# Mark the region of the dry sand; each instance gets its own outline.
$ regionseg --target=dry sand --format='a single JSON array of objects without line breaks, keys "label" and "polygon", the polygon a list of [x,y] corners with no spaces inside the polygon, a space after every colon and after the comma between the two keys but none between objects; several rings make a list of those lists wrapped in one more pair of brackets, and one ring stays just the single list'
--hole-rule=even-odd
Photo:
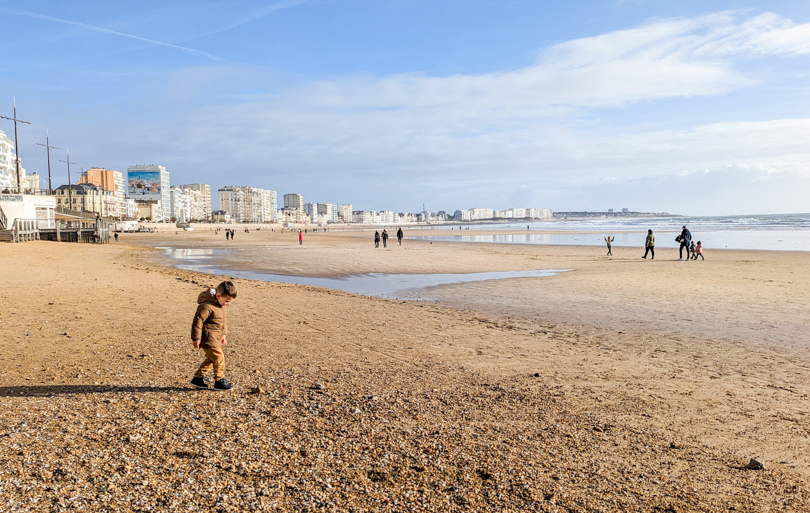
[{"label": "dry sand", "polygon": [[[0,245],[5,281],[0,312],[0,352],[8,357],[0,390],[0,510],[128,510],[211,509],[507,511],[810,511],[808,411],[810,269],[806,253],[708,251],[706,262],[676,262],[674,250],[660,250],[655,262],[640,260],[640,251],[617,247],[609,260],[601,248],[491,245],[416,242],[375,250],[369,232],[308,234],[299,248],[296,234],[253,231],[227,246],[223,237],[201,231],[122,236],[122,244],[101,246],[44,242]],[[318,288],[238,280],[239,296],[229,312],[228,376],[238,387],[230,393],[190,391],[186,383],[201,357],[187,338],[199,288],[222,279],[166,267],[160,253],[140,245],[193,247],[264,247],[268,257],[252,263],[253,270],[290,274],[339,275],[366,272],[422,273],[565,268],[574,270],[554,277],[496,281],[439,287],[427,292],[437,302],[406,302],[364,297]],[[744,470],[751,456],[764,462],[764,470]]]}]

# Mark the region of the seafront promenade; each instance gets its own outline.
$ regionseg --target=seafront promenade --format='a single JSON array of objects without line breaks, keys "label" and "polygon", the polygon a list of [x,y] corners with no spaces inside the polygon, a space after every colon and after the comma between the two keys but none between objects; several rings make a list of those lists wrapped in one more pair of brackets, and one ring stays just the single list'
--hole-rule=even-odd
[{"label": "seafront promenade", "polygon": [[[187,384],[200,356],[187,338],[198,290],[223,278],[170,268],[158,246],[197,248],[226,246],[224,238],[200,231],[124,235],[120,244],[94,245],[36,242],[0,245],[6,276],[0,327],[0,350],[10,358],[0,392],[4,421],[0,434],[0,503],[9,509],[166,510],[171,508],[394,511],[406,509],[445,511],[800,511],[810,509],[810,438],[801,427],[807,411],[810,360],[806,303],[810,282],[806,253],[717,251],[705,263],[677,262],[663,254],[653,262],[639,260],[638,249],[616,248],[611,260],[599,248],[459,244],[406,240],[402,247],[375,250],[365,233],[311,234],[300,247],[292,235],[265,232],[237,233],[236,246],[266,248],[266,260],[244,264],[267,272],[330,276],[367,272],[429,273],[571,268],[558,276],[461,284],[425,291],[437,301],[393,301],[304,286],[237,280],[239,295],[229,314],[228,378],[238,386],[230,395],[191,391]],[[764,462],[764,470],[744,469],[752,457]]]}]

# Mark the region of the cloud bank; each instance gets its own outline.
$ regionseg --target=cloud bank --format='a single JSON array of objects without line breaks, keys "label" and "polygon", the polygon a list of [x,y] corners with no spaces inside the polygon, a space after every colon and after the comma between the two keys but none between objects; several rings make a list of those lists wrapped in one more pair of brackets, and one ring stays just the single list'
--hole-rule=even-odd
[{"label": "cloud bank", "polygon": [[[617,207],[686,213],[730,213],[807,210],[805,200],[795,193],[795,184],[807,184],[810,177],[810,118],[741,119],[741,112],[718,108],[710,112],[689,102],[758,90],[782,79],[779,69],[810,53],[810,24],[797,24],[772,12],[754,16],[738,12],[722,12],[697,17],[653,20],[634,28],[558,43],[539,52],[536,61],[522,68],[475,75],[427,76],[419,73],[338,77],[327,80],[291,79],[238,66],[218,65],[177,70],[159,77],[173,90],[194,91],[181,99],[165,88],[162,101],[136,95],[128,102],[98,115],[127,115],[128,123],[102,133],[89,125],[81,136],[97,142],[85,150],[105,155],[119,167],[146,162],[167,164],[176,182],[206,180],[216,185],[243,183],[289,192],[295,190],[316,201],[352,202],[362,208],[413,210],[425,200],[433,210],[487,206],[502,208],[520,204],[552,207],[558,210]],[[610,196],[628,205],[605,204],[599,190],[610,190]]]}]

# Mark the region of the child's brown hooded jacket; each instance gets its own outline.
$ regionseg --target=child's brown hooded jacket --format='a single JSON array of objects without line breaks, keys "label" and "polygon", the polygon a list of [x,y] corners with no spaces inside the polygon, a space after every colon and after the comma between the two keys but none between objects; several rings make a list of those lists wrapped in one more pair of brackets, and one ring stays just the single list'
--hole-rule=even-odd
[{"label": "child's brown hooded jacket", "polygon": [[192,341],[201,339],[200,348],[214,348],[221,347],[221,340],[223,336],[227,334],[226,317],[226,310],[217,302],[215,289],[207,289],[200,294],[197,299],[198,307],[193,320],[191,335]]}]

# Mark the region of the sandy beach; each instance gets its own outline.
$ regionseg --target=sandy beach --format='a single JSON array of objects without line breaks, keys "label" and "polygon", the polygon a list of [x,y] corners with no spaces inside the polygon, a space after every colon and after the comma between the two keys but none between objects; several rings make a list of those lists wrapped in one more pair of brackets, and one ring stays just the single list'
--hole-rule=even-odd
[{"label": "sandy beach", "polygon": [[[5,278],[0,315],[0,350],[9,357],[0,391],[4,422],[0,430],[0,505],[7,510],[162,510],[179,509],[326,511],[810,511],[810,432],[806,429],[810,407],[810,261],[806,252],[706,251],[706,262],[678,262],[676,250],[658,250],[655,261],[641,260],[641,248],[615,248],[610,259],[601,247],[506,245],[413,241],[374,250],[371,232],[310,233],[299,247],[296,234],[265,231],[237,232],[234,243],[208,231],[123,234],[120,244],[97,245],[39,242],[0,245]],[[240,294],[229,310],[230,344],[226,350],[227,376],[238,387],[228,394],[190,390],[188,380],[203,356],[190,343],[188,334],[198,292],[224,278],[172,268],[159,247],[185,248],[258,248],[263,256],[244,262],[235,254],[224,263],[242,271],[314,276],[342,276],[365,273],[461,273],[539,269],[572,269],[557,276],[448,285],[419,291],[420,302],[373,298],[314,287],[235,279]],[[764,463],[763,470],[744,469],[752,457]]]}]

